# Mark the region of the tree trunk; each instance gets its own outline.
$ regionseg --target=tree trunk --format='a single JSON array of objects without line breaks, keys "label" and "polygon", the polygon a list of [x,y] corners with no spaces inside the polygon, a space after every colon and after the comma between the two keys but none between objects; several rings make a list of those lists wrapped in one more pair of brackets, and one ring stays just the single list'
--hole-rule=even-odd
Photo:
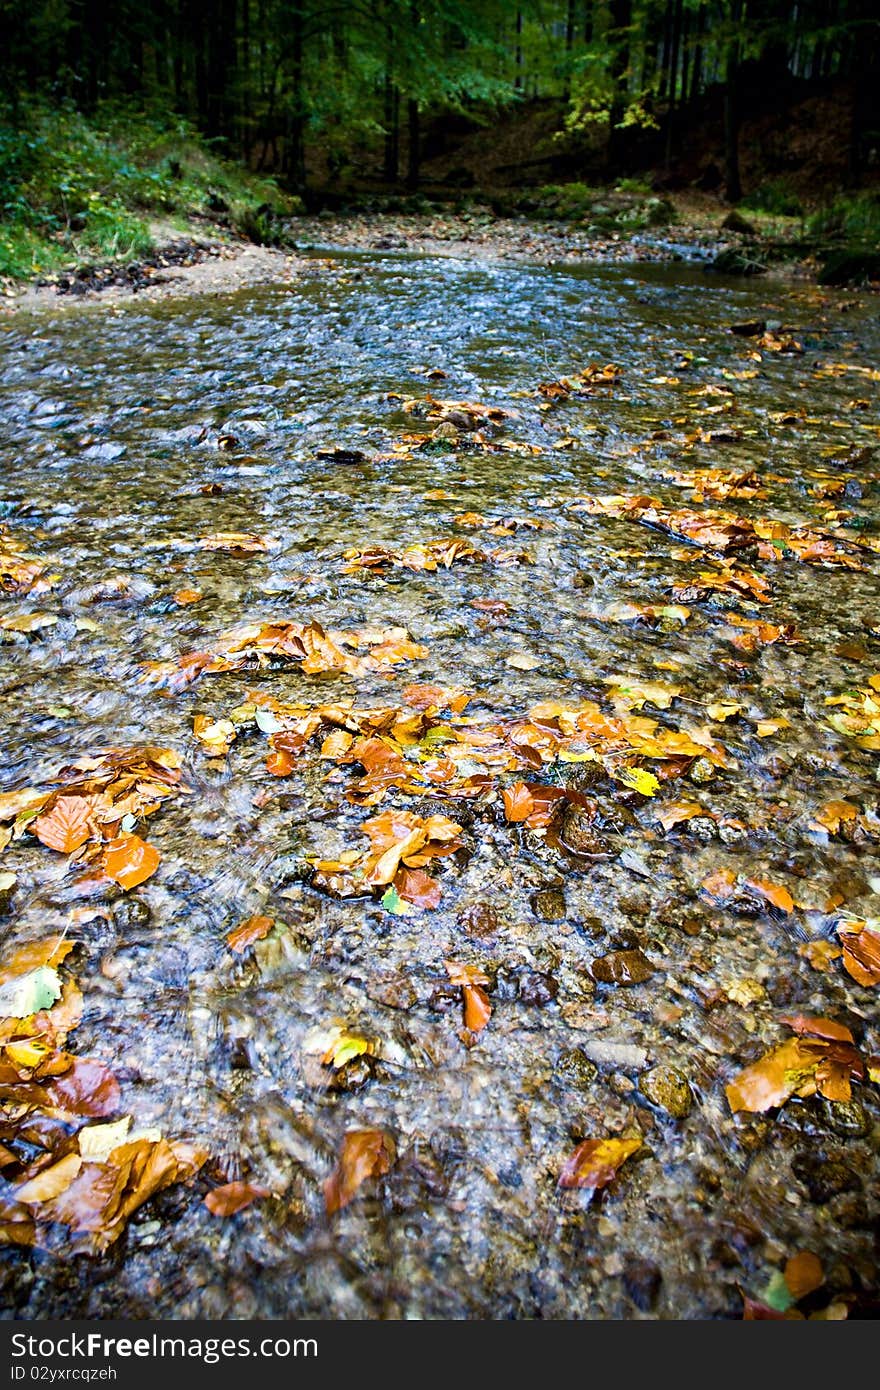
[{"label": "tree trunk", "polygon": [[519,8],[516,12],[515,31],[516,35],[515,58],[515,80],[514,84],[515,90],[522,91],[523,81],[522,71],[523,63],[523,58],[522,43],[521,39],[523,27],[523,15]]},{"label": "tree trunk", "polygon": [[614,86],[610,113],[606,160],[608,171],[616,171],[621,157],[621,134],[620,126],[626,107],[626,77],[629,65],[630,35],[629,31],[632,21],[632,0],[611,0],[610,12],[612,37],[615,46],[611,67],[611,74]]},{"label": "tree trunk", "polygon": [[407,171],[406,184],[411,191],[418,188],[420,173],[420,114],[418,101],[410,96],[407,103],[407,122],[408,138]]},{"label": "tree trunk", "polygon": [[680,44],[682,28],[682,15],[683,7],[682,0],[675,0],[674,6],[669,69],[669,103],[667,117],[665,164],[667,171],[670,167],[675,137],[676,109]]},{"label": "tree trunk", "polygon": [[302,4],[295,4],[291,11],[291,91],[286,124],[284,156],[284,167],[289,184],[300,193],[305,187],[305,151],[304,147],[305,107],[303,66],[304,58],[304,30]]},{"label": "tree trunk", "polygon": [[739,163],[739,135],[740,121],[739,98],[739,65],[740,43],[738,28],[742,13],[742,0],[732,0],[731,11],[732,32],[728,42],[725,69],[724,104],[725,196],[728,202],[736,204],[742,197]]}]

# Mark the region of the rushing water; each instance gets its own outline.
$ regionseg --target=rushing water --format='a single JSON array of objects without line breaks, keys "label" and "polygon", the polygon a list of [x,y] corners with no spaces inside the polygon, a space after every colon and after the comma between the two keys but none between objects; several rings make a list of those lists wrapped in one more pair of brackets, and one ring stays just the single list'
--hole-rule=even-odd
[{"label": "rushing water", "polygon": [[[105,1256],[19,1249],[7,1260],[2,1302],[15,1317],[734,1317],[797,1250],[819,1254],[826,1279],[815,1306],[875,1294],[877,1088],[866,1080],[847,1107],[812,1097],[764,1115],[731,1116],[723,1084],[785,1035],[779,1015],[800,1011],[846,1022],[866,1054],[879,1051],[874,998],[834,961],[821,972],[797,949],[814,936],[835,942],[828,896],[859,917],[877,916],[875,755],[829,727],[825,698],[862,684],[879,667],[876,556],[859,571],[748,559],[772,584],[772,602],[757,617],[797,628],[798,641],[738,650],[716,608],[695,601],[685,625],[621,622],[621,604],[663,604],[711,560],[654,530],[565,508],[581,494],[648,493],[681,507],[692,495],[658,470],[727,467],[766,475],[766,499],[705,504],[812,525],[840,505],[852,536],[868,534],[877,514],[871,461],[842,465],[828,453],[877,443],[877,384],[860,371],[823,372],[822,363],[866,368],[880,359],[876,302],[767,283],[734,283],[682,268],[538,268],[370,253],[321,260],[293,286],[161,304],[85,305],[55,316],[6,319],[0,344],[0,500],[10,528],[61,577],[47,595],[3,600],[3,612],[51,612],[58,623],[0,647],[1,790],[45,783],[77,756],[143,742],[179,751],[192,794],[167,803],[143,831],[163,855],[157,874],[127,896],[107,884],[90,919],[66,859],[25,836],[2,855],[19,880],[1,929],[8,945],[67,929],[83,946],[73,965],[86,1001],[75,1049],[112,1067],[136,1125],[205,1144],[213,1157],[197,1182],[171,1187],[140,1210]],[[465,828],[468,852],[442,864],[440,908],[394,917],[376,901],[339,902],[308,885],[304,856],[358,844],[357,825],[390,804],[425,809],[396,793],[369,813],[344,799],[352,774],[314,756],[284,780],[267,775],[262,735],[241,736],[226,760],[211,758],[192,736],[193,715],[225,716],[253,688],[306,705],[354,695],[359,706],[396,703],[411,680],[467,688],[475,715],[509,718],[545,700],[605,702],[613,681],[674,680],[683,692],[659,718],[677,728],[707,725],[707,704],[734,699],[745,713],[710,726],[731,760],[708,784],[663,784],[662,801],[687,796],[745,829],[662,832],[645,800],[611,830],[612,858],[580,862],[505,820],[498,802],[431,801]],[[177,695],[137,682],[144,663],[196,650],[237,622],[281,618],[345,628],[404,625],[429,654],[386,675],[309,678],[298,670],[210,676]],[[455,534],[531,553],[534,564],[344,574],[348,547],[401,546]],[[428,394],[512,411],[485,439],[531,446],[522,452],[476,448],[472,432],[395,455],[401,436],[436,427],[402,402]],[[368,1127],[394,1135],[398,1162],[330,1219],[321,1193],[346,1131]],[[559,1192],[560,1165],[582,1139],[637,1132],[645,1142],[605,1193]],[[750,898],[734,913],[699,896],[700,881],[720,867],[787,885],[800,906],[786,914]],[[492,977],[493,1018],[471,1048],[462,1045],[460,1005],[442,964],[449,957],[481,965]],[[379,1045],[379,1057],[330,1076],[308,1056],[308,1034],[336,1020]],[[595,363],[623,368],[615,387],[552,405],[535,388]],[[655,969],[640,985],[594,984],[589,965],[607,951],[639,947]],[[208,1184],[247,1176],[273,1194],[224,1221],[201,1203]],[[809,829],[811,812],[834,798],[857,805],[865,827],[853,842]],[[678,1118],[646,1096],[639,1078],[659,1066],[676,1069],[691,1090]],[[779,320],[804,353],[762,351],[728,326],[747,319]],[[453,525],[463,511],[549,522],[500,541]],[[259,912],[285,928],[239,959],[225,945],[232,927]],[[216,532],[251,532],[280,542],[262,554],[198,550],[193,542]],[[838,477],[850,488],[830,503],[809,490]],[[480,597],[506,601],[507,617],[472,607]],[[783,718],[789,725],[759,738],[757,721]],[[329,447],[361,453],[359,462],[318,456]],[[172,596],[185,587],[204,596],[183,607]]]}]

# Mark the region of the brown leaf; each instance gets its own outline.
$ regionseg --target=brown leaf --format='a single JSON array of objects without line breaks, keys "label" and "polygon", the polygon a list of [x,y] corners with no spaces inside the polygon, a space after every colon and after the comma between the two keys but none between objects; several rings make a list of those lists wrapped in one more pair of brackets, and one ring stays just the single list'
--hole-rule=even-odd
[{"label": "brown leaf", "polygon": [[266,769],[272,776],[284,777],[289,775],[293,770],[294,762],[289,752],[283,749],[276,749],[266,758]]},{"label": "brown leaf", "polygon": [[393,882],[400,898],[418,907],[431,910],[438,908],[441,898],[441,888],[438,881],[420,869],[411,869],[403,867],[399,869],[394,878]]},{"label": "brown leaf", "polygon": [[812,1251],[801,1251],[787,1259],[784,1271],[784,1278],[793,1299],[797,1301],[821,1287],[824,1282],[824,1272],[821,1260]]},{"label": "brown leaf", "polygon": [[83,845],[94,833],[93,819],[95,811],[92,798],[77,795],[59,796],[49,811],[37,817],[29,827],[43,844],[61,853],[70,854]]},{"label": "brown leaf", "polygon": [[4,955],[0,968],[0,986],[45,965],[59,966],[74,948],[75,942],[62,936],[51,936],[36,942],[29,942],[10,951]]},{"label": "brown leaf", "polygon": [[863,986],[870,987],[880,984],[880,935],[863,922],[842,920],[838,922],[837,929],[843,952],[843,965],[849,975]]},{"label": "brown leaf", "polygon": [[798,1014],[782,1015],[779,1021],[799,1035],[852,1044],[854,1040],[851,1032],[846,1026],[824,1017]]},{"label": "brown leaf", "polygon": [[113,1114],[119,1109],[121,1096],[119,1085],[112,1073],[103,1064],[92,1059],[77,1057],[69,1070],[47,1083],[46,1089],[53,1107],[75,1114],[91,1117],[103,1117]]},{"label": "brown leaf", "polygon": [[106,875],[126,890],[136,887],[150,877],[158,867],[161,857],[157,849],[134,834],[124,834],[112,840],[104,847],[103,868]]},{"label": "brown leaf", "polygon": [[57,1162],[43,1169],[36,1175],[13,1190],[14,1199],[19,1202],[28,1203],[40,1203],[54,1198],[66,1190],[77,1175],[82,1165],[81,1155],[72,1152],[64,1156]]},{"label": "brown leaf", "polygon": [[564,1189],[588,1189],[592,1191],[605,1187],[613,1180],[618,1170],[625,1160],[642,1146],[641,1138],[612,1138],[608,1139],[592,1139],[582,1142],[564,1164],[558,1180],[558,1186]]},{"label": "brown leaf", "polygon": [[264,939],[274,926],[274,919],[267,916],[253,915],[236,926],[227,936],[227,945],[232,952],[239,955],[244,953],[246,949],[257,941]]},{"label": "brown leaf", "polygon": [[250,1182],[234,1181],[213,1189],[204,1197],[204,1204],[213,1215],[224,1217],[230,1216],[244,1209],[255,1201],[271,1195],[269,1189]]},{"label": "brown leaf", "polygon": [[738,877],[731,869],[721,868],[710,873],[701,883],[701,890],[704,894],[719,902],[723,902],[732,895]]},{"label": "brown leaf", "polygon": [[154,1194],[173,1183],[185,1180],[199,1170],[208,1154],[185,1144],[143,1138],[121,1145],[112,1151],[106,1162],[85,1162],[69,1187],[44,1207],[40,1216],[68,1225],[73,1232],[87,1236],[90,1247],[96,1251],[104,1250],[118,1238],[131,1215]]},{"label": "brown leaf", "polygon": [[380,1130],[356,1130],[346,1133],[337,1165],[324,1184],[325,1207],[328,1215],[332,1215],[350,1203],[365,1180],[384,1175],[389,1171],[396,1159],[396,1147],[392,1138],[387,1132]]}]

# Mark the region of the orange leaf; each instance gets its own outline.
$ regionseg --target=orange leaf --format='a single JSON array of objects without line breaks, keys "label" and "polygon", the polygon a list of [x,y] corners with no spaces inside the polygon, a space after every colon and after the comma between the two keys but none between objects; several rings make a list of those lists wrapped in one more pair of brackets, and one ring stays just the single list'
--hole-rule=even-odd
[{"label": "orange leaf", "polygon": [[463,985],[462,990],[464,1006],[464,1023],[469,1030],[475,1033],[480,1032],[488,1024],[492,1011],[488,996],[483,988],[478,985]]},{"label": "orange leaf", "polygon": [[203,595],[201,591],[197,589],[183,588],[174,593],[173,597],[178,604],[183,605],[188,605],[200,601]]},{"label": "orange leaf", "polygon": [[782,1043],[739,1074],[725,1089],[731,1112],[746,1111],[752,1113],[760,1113],[783,1104],[813,1077],[820,1054],[801,1038],[793,1037]]},{"label": "orange leaf", "polygon": [[150,877],[158,867],[161,857],[156,848],[132,833],[118,837],[107,844],[104,851],[103,866],[105,874],[126,890],[136,887]]},{"label": "orange leaf", "polygon": [[294,763],[288,752],[281,750],[277,750],[267,757],[266,768],[270,774],[281,777],[288,776],[293,769]]},{"label": "orange leaf", "polygon": [[712,872],[702,881],[701,888],[704,893],[717,901],[724,901],[732,894],[736,879],[736,874],[728,868],[722,868]]},{"label": "orange leaf", "polygon": [[528,819],[535,809],[534,799],[530,790],[523,782],[519,781],[502,791],[506,820],[510,823],[522,822]]},{"label": "orange leaf", "polygon": [[40,841],[47,846],[65,854],[70,854],[87,842],[93,833],[91,821],[93,806],[89,798],[77,795],[59,796],[51,810],[34,819],[30,828]]},{"label": "orange leaf", "polygon": [[227,945],[234,954],[243,954],[248,947],[257,941],[265,938],[274,925],[274,919],[267,916],[255,915],[243,921],[227,935]]},{"label": "orange leaf", "polygon": [[824,1282],[824,1273],[821,1260],[811,1251],[801,1251],[787,1260],[784,1271],[784,1278],[792,1297],[797,1301],[821,1287]]},{"label": "orange leaf", "polygon": [[787,913],[794,911],[794,902],[789,892],[784,886],[775,884],[770,881],[761,879],[746,879],[747,885],[759,893],[774,906]]},{"label": "orange leaf", "polygon": [[880,984],[880,934],[863,924],[858,925],[846,923],[838,923],[838,932],[843,950],[843,965],[852,978],[862,985],[869,987]]},{"label": "orange leaf", "polygon": [[852,1033],[846,1026],[821,1016],[812,1016],[799,1014],[781,1015],[779,1021],[798,1034],[852,1045],[854,1041]]},{"label": "orange leaf", "polygon": [[564,1164],[558,1180],[558,1186],[564,1189],[585,1188],[592,1191],[607,1186],[614,1178],[618,1170],[625,1160],[642,1146],[641,1138],[609,1139],[593,1139],[582,1142]]},{"label": "orange leaf", "polygon": [[364,1181],[372,1177],[382,1176],[389,1171],[396,1158],[396,1148],[392,1137],[383,1130],[357,1130],[346,1133],[337,1165],[324,1184],[326,1214],[331,1215],[349,1204]]},{"label": "orange leaf", "polygon": [[245,1208],[255,1201],[270,1195],[269,1189],[253,1183],[241,1181],[234,1181],[209,1191],[204,1200],[204,1204],[213,1215],[224,1217],[230,1216]]}]

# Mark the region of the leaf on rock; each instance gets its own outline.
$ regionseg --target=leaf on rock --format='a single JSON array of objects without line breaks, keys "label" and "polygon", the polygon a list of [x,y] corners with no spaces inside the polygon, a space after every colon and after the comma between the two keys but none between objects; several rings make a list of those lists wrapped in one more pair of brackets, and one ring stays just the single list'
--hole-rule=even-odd
[{"label": "leaf on rock", "polygon": [[795,1036],[784,1041],[738,1075],[725,1089],[731,1110],[761,1113],[781,1105],[794,1095],[805,1097],[819,1092],[828,1099],[849,1101],[851,1094],[850,1075],[860,1079],[864,1076],[864,1064],[848,1029],[832,1020],[798,1014],[780,1017],[780,1021],[793,1030]]},{"label": "leaf on rock", "polygon": [[612,1138],[608,1139],[590,1139],[581,1143],[563,1165],[558,1181],[558,1187],[565,1189],[586,1189],[592,1192],[611,1183],[622,1164],[634,1153],[642,1147],[641,1138]]},{"label": "leaf on rock", "polygon": [[362,1184],[370,1178],[383,1176],[390,1170],[396,1159],[396,1147],[392,1136],[383,1130],[368,1129],[349,1131],[344,1137],[339,1159],[335,1168],[324,1184],[325,1207],[328,1215],[332,1215],[346,1206],[352,1201]]},{"label": "leaf on rock", "polygon": [[106,875],[126,890],[136,887],[150,877],[157,869],[161,859],[158,850],[135,834],[124,834],[108,842],[104,849],[103,868]]},{"label": "leaf on rock", "polygon": [[275,919],[271,917],[262,915],[254,915],[239,923],[227,936],[227,945],[233,953],[240,955],[256,942],[265,938],[275,925]]}]

